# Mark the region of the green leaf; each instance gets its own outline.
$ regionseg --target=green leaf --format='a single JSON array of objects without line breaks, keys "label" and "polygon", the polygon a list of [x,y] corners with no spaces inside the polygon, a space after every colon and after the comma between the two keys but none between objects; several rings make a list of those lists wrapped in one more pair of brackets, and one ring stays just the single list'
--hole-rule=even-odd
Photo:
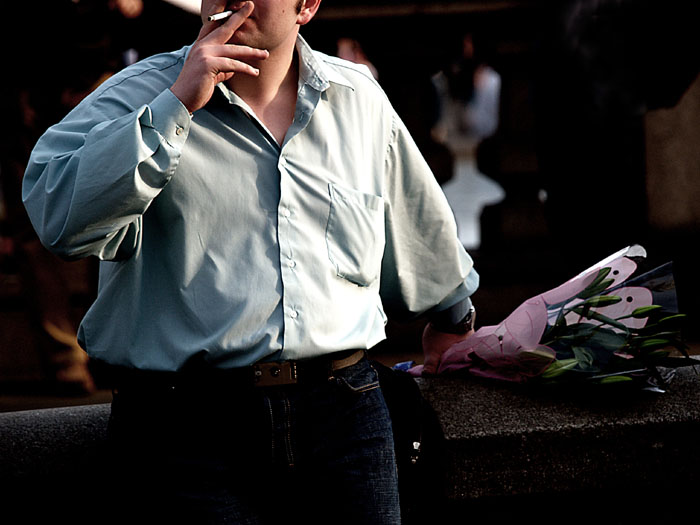
[{"label": "green leaf", "polygon": [[662,308],[660,305],[652,305],[648,306],[645,306],[637,308],[631,313],[631,316],[638,319],[648,317],[654,312]]},{"label": "green leaf", "polygon": [[595,347],[612,352],[620,349],[626,344],[627,338],[625,335],[615,332],[609,329],[602,328],[592,333],[591,337],[588,340],[586,346]]},{"label": "green leaf", "polygon": [[637,336],[632,340],[637,341],[642,341],[647,340],[653,338],[659,339],[663,338],[668,339],[673,339],[680,336],[679,332],[675,331],[656,331],[658,332],[653,332],[649,335],[643,336]]},{"label": "green leaf", "polygon": [[689,348],[683,341],[675,340],[671,341],[671,345],[676,348],[679,352],[687,358],[689,358],[690,357],[689,352]]},{"label": "green leaf", "polygon": [[673,324],[673,319],[668,322],[660,322],[648,323],[644,326],[637,329],[632,330],[640,336],[644,336],[648,337],[650,335],[665,333],[673,333],[677,337],[680,333],[680,327]]},{"label": "green leaf", "polygon": [[558,360],[554,361],[540,376],[546,379],[551,379],[556,377],[573,368],[578,364],[578,359],[568,359]]},{"label": "green leaf", "polygon": [[575,307],[572,311],[584,317],[601,322],[625,331],[628,331],[628,327],[622,323],[618,322],[618,320],[613,319],[598,312],[590,310],[591,309],[580,307]]},{"label": "green leaf", "polygon": [[612,295],[601,295],[592,297],[583,302],[581,306],[596,307],[607,306],[621,302],[622,298],[618,296]]},{"label": "green leaf", "polygon": [[609,384],[616,383],[633,381],[633,379],[627,376],[621,375],[617,375],[619,376],[611,376],[600,379],[600,384]]},{"label": "green leaf", "polygon": [[668,346],[672,344],[671,340],[664,338],[648,338],[640,343],[638,346],[639,350],[646,351],[653,349],[660,349]]},{"label": "green leaf", "polygon": [[599,326],[591,323],[580,322],[566,325],[559,330],[560,337],[588,337],[599,328]]},{"label": "green leaf", "polygon": [[627,335],[599,325],[581,322],[572,324],[565,327],[565,330],[560,330],[550,339],[544,344],[558,349],[562,347],[570,349],[574,345],[588,348],[595,351],[600,350],[611,352],[615,351],[624,346],[627,341]]},{"label": "green leaf", "polygon": [[611,267],[605,267],[600,269],[593,281],[583,290],[575,296],[584,299],[599,294],[615,281],[612,279],[605,279],[611,271]]},{"label": "green leaf", "polygon": [[527,350],[523,350],[519,353],[534,359],[540,359],[544,361],[552,361],[554,354],[552,350],[548,348],[544,347],[539,347]]},{"label": "green leaf", "polygon": [[676,314],[674,315],[668,316],[663,318],[658,321],[659,325],[661,323],[668,323],[672,322],[685,320],[687,316],[686,314]]},{"label": "green leaf", "polygon": [[598,295],[605,291],[610,285],[614,283],[614,279],[606,279],[595,285],[590,285],[585,289],[579,293],[576,297],[583,299]]},{"label": "green leaf", "polygon": [[531,371],[535,374],[538,374],[547,369],[550,364],[555,360],[555,354],[553,350],[546,348],[535,348],[537,349],[524,350],[518,353],[517,358],[520,367]]},{"label": "green leaf", "polygon": [[648,317],[663,307],[656,305],[650,305],[637,308],[631,313],[627,315],[623,316],[617,318],[618,321],[623,319],[634,318],[640,319]]},{"label": "green leaf", "polygon": [[596,287],[608,276],[612,269],[611,267],[605,267],[600,269],[597,275],[592,282],[588,285],[587,289]]},{"label": "green leaf", "polygon": [[581,366],[581,368],[588,368],[592,366],[594,362],[594,354],[586,348],[578,346],[572,346],[571,349],[573,353],[575,358]]},{"label": "green leaf", "polygon": [[655,350],[648,353],[646,357],[657,358],[665,358],[669,356],[671,351],[667,350],[659,349],[660,350]]}]

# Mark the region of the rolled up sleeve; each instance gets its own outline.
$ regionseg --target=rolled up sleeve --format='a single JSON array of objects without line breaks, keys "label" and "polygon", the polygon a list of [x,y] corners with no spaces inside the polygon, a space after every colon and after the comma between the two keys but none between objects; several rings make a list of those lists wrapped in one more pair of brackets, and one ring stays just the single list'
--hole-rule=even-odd
[{"label": "rolled up sleeve", "polygon": [[415,143],[399,118],[395,115],[392,135],[387,152],[385,167],[386,246],[383,261],[381,291],[384,304],[389,314],[399,317],[411,317],[428,311],[446,309],[472,295],[479,285],[479,275],[473,267],[473,262],[458,238],[454,216],[443,192]]}]

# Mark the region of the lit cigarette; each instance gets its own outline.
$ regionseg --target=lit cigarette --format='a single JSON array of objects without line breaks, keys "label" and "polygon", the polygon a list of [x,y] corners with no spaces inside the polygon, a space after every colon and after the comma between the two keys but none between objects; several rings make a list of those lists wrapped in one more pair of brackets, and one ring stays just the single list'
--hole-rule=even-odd
[{"label": "lit cigarette", "polygon": [[233,14],[233,11],[229,10],[227,11],[226,11],[215,14],[208,16],[208,20],[211,21],[217,21],[225,19],[229,17]]}]

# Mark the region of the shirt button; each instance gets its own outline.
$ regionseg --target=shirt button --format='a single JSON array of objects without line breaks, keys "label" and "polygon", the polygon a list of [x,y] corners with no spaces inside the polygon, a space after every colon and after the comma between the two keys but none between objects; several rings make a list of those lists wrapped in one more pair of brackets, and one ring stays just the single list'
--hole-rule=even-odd
[{"label": "shirt button", "polygon": [[285,218],[289,218],[291,215],[291,213],[289,209],[287,208],[283,208],[281,211],[282,216]]},{"label": "shirt button", "polygon": [[185,129],[181,126],[177,126],[175,132],[178,136],[182,134],[184,130]]},{"label": "shirt button", "polygon": [[287,262],[287,266],[290,268],[294,268],[296,265],[295,261],[291,260],[288,260]]},{"label": "shirt button", "polygon": [[298,312],[294,310],[289,313],[290,318],[295,319],[298,317]]}]

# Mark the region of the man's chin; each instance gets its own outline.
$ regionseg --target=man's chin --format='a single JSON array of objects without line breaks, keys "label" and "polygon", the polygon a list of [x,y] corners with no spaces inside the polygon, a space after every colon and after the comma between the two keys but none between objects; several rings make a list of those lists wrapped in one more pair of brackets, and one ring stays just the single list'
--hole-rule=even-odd
[{"label": "man's chin", "polygon": [[256,40],[253,35],[248,34],[244,31],[239,31],[235,32],[233,36],[229,41],[230,44],[243,45],[253,47],[255,47]]},{"label": "man's chin", "polygon": [[244,38],[240,36],[235,35],[226,43],[230,44],[248,46],[250,45],[248,39]]}]

